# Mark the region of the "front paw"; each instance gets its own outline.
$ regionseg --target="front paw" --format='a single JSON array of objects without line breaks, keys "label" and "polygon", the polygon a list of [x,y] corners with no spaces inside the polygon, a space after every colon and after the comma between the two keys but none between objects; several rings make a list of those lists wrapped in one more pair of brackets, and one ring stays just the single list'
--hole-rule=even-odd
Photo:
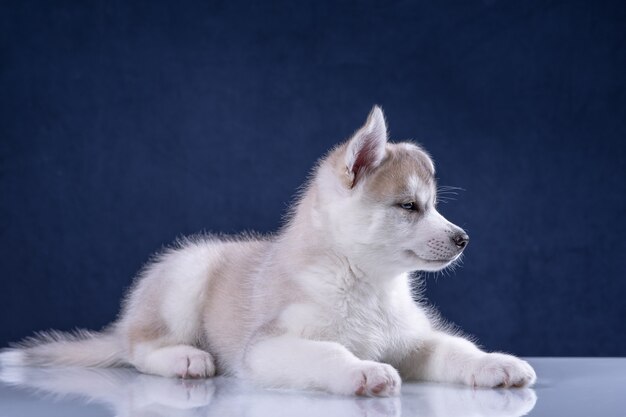
[{"label": "front paw", "polygon": [[358,395],[373,396],[391,396],[396,395],[400,392],[401,380],[399,374],[392,366],[380,363],[367,361],[363,361],[361,368],[355,372],[355,378],[357,385],[354,394]]},{"label": "front paw", "polygon": [[401,379],[397,371],[391,365],[370,361],[361,361],[347,376],[346,386],[342,393],[362,396],[385,397],[399,395],[401,384]]},{"label": "front paw", "polygon": [[536,374],[532,367],[525,361],[511,355],[496,353],[488,353],[476,362],[469,377],[468,384],[477,387],[485,387],[489,388],[502,387],[521,387],[533,385],[536,380]]}]

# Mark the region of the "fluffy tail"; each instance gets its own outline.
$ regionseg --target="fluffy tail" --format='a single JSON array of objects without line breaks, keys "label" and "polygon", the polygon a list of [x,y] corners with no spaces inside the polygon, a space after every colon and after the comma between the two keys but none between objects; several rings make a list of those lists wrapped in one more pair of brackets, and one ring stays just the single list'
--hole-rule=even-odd
[{"label": "fluffy tail", "polygon": [[78,330],[72,333],[66,333],[55,331],[43,332],[0,352],[0,363],[4,366],[69,366],[92,367],[108,367],[124,365],[124,350],[117,335],[112,332],[93,332],[82,330]]}]

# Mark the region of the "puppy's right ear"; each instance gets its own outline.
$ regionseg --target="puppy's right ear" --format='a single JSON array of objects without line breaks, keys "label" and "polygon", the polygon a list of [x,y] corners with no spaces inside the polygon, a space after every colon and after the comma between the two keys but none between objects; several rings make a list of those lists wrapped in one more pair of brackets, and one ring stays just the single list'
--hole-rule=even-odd
[{"label": "puppy's right ear", "polygon": [[387,128],[382,110],[379,106],[374,106],[370,113],[366,122],[353,136],[349,141],[347,146],[345,158],[346,172],[349,188],[353,188],[366,172],[373,170],[381,163],[385,155],[385,146],[387,142]]}]

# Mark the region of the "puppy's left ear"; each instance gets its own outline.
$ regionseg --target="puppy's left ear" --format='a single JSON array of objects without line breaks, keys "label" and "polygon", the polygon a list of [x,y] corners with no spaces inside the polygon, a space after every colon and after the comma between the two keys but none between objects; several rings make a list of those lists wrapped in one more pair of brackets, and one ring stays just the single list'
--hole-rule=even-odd
[{"label": "puppy's left ear", "polygon": [[349,141],[347,146],[345,160],[349,188],[353,188],[366,172],[375,169],[382,161],[385,155],[385,146],[387,142],[387,128],[383,112],[379,106],[374,106],[370,113],[366,122],[353,136]]}]

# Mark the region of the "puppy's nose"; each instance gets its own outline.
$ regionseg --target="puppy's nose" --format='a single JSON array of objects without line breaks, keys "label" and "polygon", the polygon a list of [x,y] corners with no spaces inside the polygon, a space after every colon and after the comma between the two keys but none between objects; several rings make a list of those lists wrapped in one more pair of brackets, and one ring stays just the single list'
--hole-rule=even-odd
[{"label": "puppy's nose", "polygon": [[460,232],[451,237],[451,238],[455,245],[460,249],[461,249],[465,248],[469,241],[469,236],[464,232]]}]

